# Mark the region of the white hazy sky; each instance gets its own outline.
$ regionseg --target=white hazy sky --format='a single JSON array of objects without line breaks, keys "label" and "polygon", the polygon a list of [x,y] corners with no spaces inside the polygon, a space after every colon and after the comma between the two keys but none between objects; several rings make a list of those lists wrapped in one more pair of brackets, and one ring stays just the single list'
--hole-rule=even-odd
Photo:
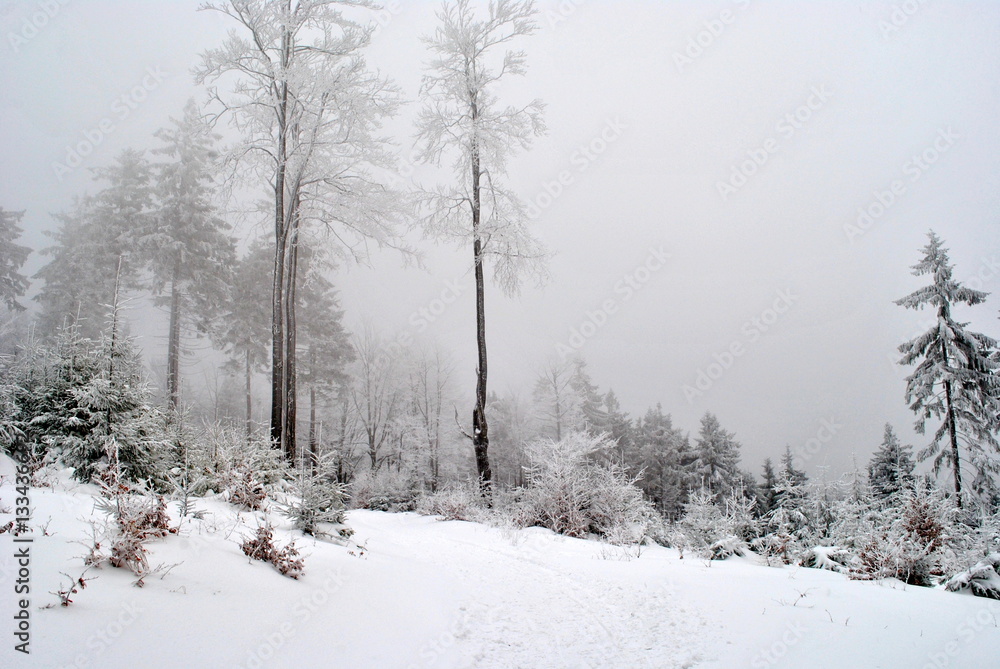
[{"label": "white hazy sky", "polygon": [[[539,367],[608,299],[617,309],[580,349],[601,389],[613,388],[633,416],[659,401],[679,425],[695,433],[701,413],[711,409],[744,443],[744,463],[752,469],[790,444],[809,471],[848,469],[854,452],[863,462],[880,441],[883,422],[890,421],[916,446],[924,445],[903,402],[904,371],[892,365],[896,346],[916,332],[928,315],[905,311],[891,302],[922,284],[908,273],[931,226],[948,241],[959,277],[986,291],[1000,290],[1000,38],[1000,2],[702,2],[546,0],[540,3],[539,32],[521,44],[528,53],[530,72],[501,91],[505,102],[546,101],[549,134],[511,164],[510,183],[526,200],[542,204],[535,229],[553,253],[550,283],[509,300],[494,290],[487,295],[492,389],[527,388]],[[199,92],[189,73],[200,51],[219,43],[229,26],[191,0],[144,2],[68,0],[35,32],[25,22],[40,22],[46,2],[0,0],[0,205],[26,211],[26,243],[40,249],[54,213],[90,187],[87,168],[108,163],[123,146],[150,146],[150,135]],[[428,247],[425,270],[406,268],[392,254],[376,255],[369,267],[343,268],[338,281],[351,326],[370,320],[389,338],[406,331],[439,341],[457,357],[458,382],[471,391],[474,380],[474,313],[467,250]],[[425,54],[418,37],[432,31],[437,3],[390,1],[368,59],[415,101]],[[82,166],[59,179],[52,166],[107,118],[113,126]],[[743,353],[698,397],[686,397],[683,389],[733,345]],[[439,297],[453,279],[463,287],[461,297],[421,332],[410,316]],[[998,335],[1000,300],[993,296],[987,304],[959,315],[977,330]],[[626,276],[647,279],[640,267],[659,248],[671,256],[629,299],[615,287]],[[724,198],[718,189],[745,160],[764,151],[768,157],[737,191]],[[850,238],[845,229],[889,191],[896,180],[894,200],[861,235]],[[389,126],[405,156],[411,145],[414,102]],[[773,321],[767,311],[781,293],[792,295],[790,306]],[[561,194],[546,200],[547,187],[565,172]],[[934,164],[912,162],[925,153]]]}]

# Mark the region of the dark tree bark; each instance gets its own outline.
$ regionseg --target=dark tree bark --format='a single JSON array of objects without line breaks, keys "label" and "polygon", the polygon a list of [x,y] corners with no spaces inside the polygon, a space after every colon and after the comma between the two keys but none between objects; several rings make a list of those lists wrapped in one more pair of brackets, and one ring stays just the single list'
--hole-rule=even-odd
[{"label": "dark tree bark", "polygon": [[[489,437],[486,411],[488,368],[486,337],[483,258],[480,234],[481,195],[480,191],[481,171],[478,142],[474,137],[472,151],[472,211],[474,240],[473,244],[476,291],[477,343],[478,359],[476,393],[476,403],[473,413],[473,445],[482,496],[487,498],[491,497],[492,472],[488,456]],[[473,125],[478,119],[478,105],[474,100],[471,105]]]},{"label": "dark tree bark", "polygon": [[[952,389],[951,382],[946,380],[944,385],[946,404],[946,419],[948,423],[949,436],[952,455],[956,498],[958,507],[962,509],[962,485],[960,467],[960,456],[957,436],[955,414],[952,402]],[[945,366],[949,365],[949,360],[946,347],[942,341],[942,354]],[[941,313],[946,320],[949,315],[947,310],[942,308]]]},{"label": "dark tree bark", "polygon": [[245,353],[245,423],[246,435],[248,440],[252,437],[253,431],[252,408],[252,376],[251,353],[249,347]]},{"label": "dark tree bark", "polygon": [[316,411],[316,391],[314,386],[310,386],[309,401],[310,401],[309,424],[309,433],[308,448],[310,465],[314,473],[317,469],[319,464],[319,446],[317,430]]},{"label": "dark tree bark", "polygon": [[178,410],[180,402],[180,342],[181,320],[181,295],[178,285],[179,267],[175,266],[171,283],[171,295],[169,325],[167,365],[167,392],[168,408],[172,413]]},{"label": "dark tree bark", "polygon": [[[277,147],[274,189],[275,197],[275,256],[272,298],[272,360],[270,437],[275,446],[284,450],[283,434],[285,397],[284,398],[285,378],[284,353],[285,349],[284,314],[284,293],[286,242],[286,225],[285,202],[287,147],[287,126],[289,95],[287,82],[281,82],[279,89],[279,102],[277,106]],[[288,33],[282,36],[282,68],[287,70],[291,49]]]},{"label": "dark tree bark", "polygon": [[282,440],[284,452],[289,461],[294,463],[297,457],[296,438],[297,405],[296,332],[296,281],[298,258],[297,227],[294,213],[288,225],[290,229],[289,241],[287,245],[288,255],[284,291],[284,331],[285,335],[284,352],[284,369],[283,394],[284,398]]}]

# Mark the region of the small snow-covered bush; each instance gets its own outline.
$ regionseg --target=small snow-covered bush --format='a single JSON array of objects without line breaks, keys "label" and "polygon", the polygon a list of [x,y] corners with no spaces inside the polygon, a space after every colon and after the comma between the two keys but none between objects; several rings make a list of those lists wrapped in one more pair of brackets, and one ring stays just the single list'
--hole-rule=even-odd
[{"label": "small snow-covered bush", "polygon": [[538,524],[568,536],[584,536],[593,533],[622,542],[635,542],[641,540],[654,517],[651,505],[620,467],[597,463],[594,458],[612,445],[605,437],[576,432],[557,442],[545,440],[532,443],[527,448],[530,465],[528,469],[528,485],[512,508],[525,526]]},{"label": "small snow-covered bush", "polygon": [[912,585],[932,585],[938,582],[956,561],[949,529],[954,508],[951,502],[936,494],[918,494],[907,492],[885,508],[884,522],[867,537],[858,542],[858,560],[852,563],[851,577],[863,579],[896,578]]},{"label": "small snow-covered bush", "polygon": [[414,472],[403,470],[396,471],[388,467],[384,467],[376,471],[360,471],[348,487],[351,508],[355,508],[394,512],[414,510],[420,493],[420,484]]},{"label": "small snow-covered bush", "polygon": [[268,489],[282,486],[288,475],[288,465],[281,453],[268,440],[257,438],[248,438],[237,430],[210,425],[203,437],[205,441],[204,447],[211,455],[210,476],[214,489],[223,492],[230,503],[251,510],[260,510],[268,496]]},{"label": "small snow-covered bush", "polygon": [[477,521],[484,518],[483,499],[478,489],[478,482],[447,485],[438,491],[421,495],[416,501],[416,511],[421,514],[441,516],[445,520]]},{"label": "small snow-covered bush", "polygon": [[223,479],[227,498],[231,504],[250,510],[260,510],[267,498],[267,493],[263,485],[257,479],[252,469],[245,465],[239,465],[226,471]]},{"label": "small snow-covered bush", "polygon": [[1000,553],[992,553],[983,560],[977,563],[972,567],[955,575],[946,582],[945,586],[948,591],[961,592],[967,591],[977,596],[1000,600]]},{"label": "small snow-covered bush", "polygon": [[[150,539],[164,537],[177,531],[171,526],[164,498],[159,495],[152,495],[140,487],[133,489],[112,473],[101,482],[101,495],[96,506],[114,521],[99,534],[95,529],[95,538],[86,561],[88,566],[97,566],[107,561],[112,567],[127,569],[138,577],[137,585],[142,585],[143,579],[157,570],[150,570],[145,543]],[[109,547],[110,553],[104,553],[104,545]]]},{"label": "small snow-covered bush", "polygon": [[684,514],[677,526],[677,535],[673,538],[680,550],[691,550],[701,557],[714,560],[723,559],[745,552],[747,548],[746,543],[738,533],[736,520],[738,516],[741,522],[745,522],[740,511],[745,507],[736,504],[728,513],[719,506],[710,492],[703,489],[692,494],[685,508]]},{"label": "small snow-covered bush", "polygon": [[275,546],[273,538],[273,528],[270,524],[266,523],[257,528],[255,535],[251,537],[245,537],[241,545],[241,551],[250,558],[271,563],[281,574],[297,580],[304,571],[304,562],[293,542],[281,548]]},{"label": "small snow-covered bush", "polygon": [[611,543],[620,545],[637,543],[645,537],[647,529],[654,520],[655,514],[652,506],[645,498],[641,490],[635,485],[636,479],[628,476],[619,465],[610,464],[605,466],[592,466],[591,477],[593,485],[588,513],[591,519],[591,526]]},{"label": "small snow-covered bush", "polygon": [[852,562],[852,555],[850,551],[832,546],[814,546],[803,553],[799,562],[804,567],[828,570],[839,572],[845,572]]},{"label": "small snow-covered bush", "polygon": [[[318,536],[326,534],[318,529],[320,524],[342,525],[344,521],[346,492],[345,486],[326,474],[321,470],[314,472],[308,466],[299,470],[293,483],[290,502],[282,505],[282,512],[295,523],[295,527],[308,535]],[[337,528],[338,534],[342,536],[349,532],[346,527]]]},{"label": "small snow-covered bush", "polygon": [[783,564],[790,564],[798,560],[810,544],[811,536],[808,519],[800,509],[794,507],[790,508],[779,506],[766,515],[762,523],[761,535],[751,542],[751,547],[770,561],[776,560]]},{"label": "small snow-covered bush", "polygon": [[674,548],[678,547],[678,543],[683,543],[678,541],[679,535],[675,525],[666,516],[660,515],[656,515],[646,527],[646,535],[649,540],[656,544],[661,546]]}]

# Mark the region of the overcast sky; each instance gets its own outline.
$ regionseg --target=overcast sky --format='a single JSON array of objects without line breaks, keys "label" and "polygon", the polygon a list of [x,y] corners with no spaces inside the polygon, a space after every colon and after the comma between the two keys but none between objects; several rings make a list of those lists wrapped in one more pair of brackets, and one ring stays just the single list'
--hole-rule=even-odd
[{"label": "overcast sky", "polygon": [[[540,365],[567,347],[579,349],[600,389],[612,388],[633,416],[659,401],[681,427],[696,433],[700,415],[710,409],[744,444],[744,464],[752,469],[790,444],[812,474],[827,464],[834,474],[850,467],[852,452],[863,462],[878,444],[886,420],[919,447],[903,397],[905,370],[892,365],[897,345],[917,332],[928,317],[891,304],[924,281],[908,274],[931,227],[947,241],[959,278],[987,291],[1000,291],[1000,2],[701,2],[548,0],[539,3],[539,31],[521,44],[528,54],[529,74],[502,89],[504,102],[546,101],[549,133],[511,164],[510,183],[537,211],[535,230],[553,254],[550,282],[541,289],[527,284],[519,298],[486,295],[492,390],[528,389]],[[125,146],[145,147],[190,96],[204,97],[189,74],[201,51],[219,43],[229,27],[218,14],[196,11],[197,2],[0,1],[0,170],[0,206],[25,210],[26,244],[41,249],[55,213],[91,187],[87,168],[106,164]],[[394,254],[376,254],[368,267],[343,267],[338,278],[350,328],[369,320],[389,339],[407,333],[440,342],[456,356],[459,386],[474,387],[474,310],[469,250],[428,245],[425,269],[404,268]],[[382,14],[368,60],[416,101],[425,51],[418,37],[433,30],[436,3],[394,0]],[[1000,298],[958,314],[978,331],[1000,334]],[[389,126],[405,159],[412,145],[414,102]],[[87,135],[101,141],[77,168],[57,168]],[[461,296],[429,322],[418,314],[455,290]]]}]

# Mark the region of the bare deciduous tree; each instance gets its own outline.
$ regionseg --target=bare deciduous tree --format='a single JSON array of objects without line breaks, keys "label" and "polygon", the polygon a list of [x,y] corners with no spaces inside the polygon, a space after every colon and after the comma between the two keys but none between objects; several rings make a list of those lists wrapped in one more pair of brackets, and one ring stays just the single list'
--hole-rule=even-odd
[{"label": "bare deciduous tree", "polygon": [[514,39],[534,33],[535,5],[529,0],[498,0],[489,4],[485,18],[479,19],[468,0],[445,4],[438,14],[440,25],[426,41],[433,56],[421,90],[425,105],[417,122],[422,159],[438,165],[447,156],[452,159],[457,182],[424,194],[425,228],[432,236],[472,246],[476,293],[478,363],[472,439],[483,492],[488,496],[492,476],[488,455],[489,436],[486,414],[488,366],[486,341],[484,264],[487,258],[493,263],[495,283],[507,294],[516,293],[525,275],[544,278],[544,251],[527,228],[528,216],[522,201],[502,183],[509,157],[519,149],[528,149],[534,137],[544,132],[541,101],[535,100],[522,107],[502,107],[493,89],[506,76],[524,75],[527,66],[524,52],[506,49]]},{"label": "bare deciduous tree", "polygon": [[[375,8],[369,0],[231,0],[202,6],[222,13],[239,25],[221,47],[206,52],[197,74],[199,82],[211,84],[210,97],[217,107],[214,121],[226,116],[243,139],[226,154],[233,182],[244,175],[266,183],[270,193],[267,209],[273,210],[275,247],[272,298],[272,365],[271,438],[291,460],[295,458],[296,374],[296,278],[298,267],[298,246],[302,230],[312,223],[336,240],[338,254],[363,259],[369,243],[402,248],[397,233],[401,198],[374,176],[394,163],[387,139],[378,134],[382,121],[397,111],[397,91],[383,79],[369,72],[360,52],[370,41],[371,28],[360,25],[343,14],[345,8]],[[214,84],[236,78],[230,93],[223,93]]]},{"label": "bare deciduous tree", "polygon": [[383,463],[386,457],[384,449],[392,443],[401,396],[397,378],[396,361],[386,354],[381,341],[371,328],[366,328],[362,334],[354,338],[353,347],[357,356],[355,377],[349,390],[350,406],[360,424],[372,471],[377,470]]}]

